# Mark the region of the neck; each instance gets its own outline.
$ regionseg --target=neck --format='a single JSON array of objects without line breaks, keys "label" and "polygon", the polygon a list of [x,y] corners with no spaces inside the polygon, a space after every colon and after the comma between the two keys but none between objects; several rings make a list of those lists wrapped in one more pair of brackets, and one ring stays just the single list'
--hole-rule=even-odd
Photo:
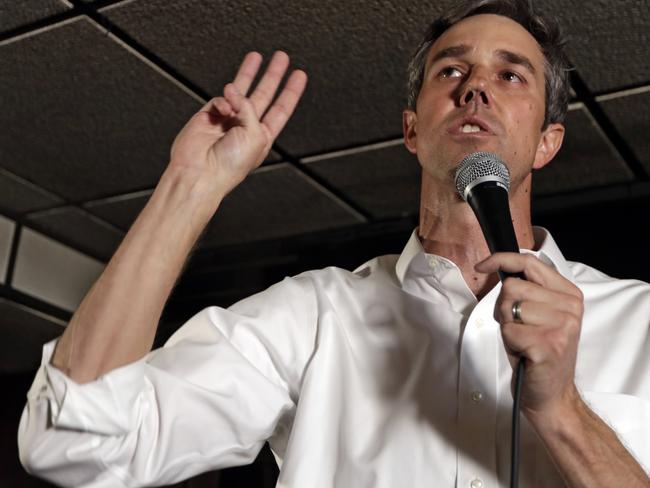
[{"label": "neck", "polygon": [[[419,237],[426,252],[442,256],[452,261],[459,267],[466,282],[473,293],[480,299],[498,282],[498,274],[486,275],[474,271],[474,265],[491,255],[476,217],[468,204],[459,199],[454,189],[438,183],[424,173],[422,180],[422,193],[420,211]],[[510,201],[511,214],[516,235],[520,247],[532,250],[535,246],[530,215],[530,175],[518,187],[511,190]]]}]

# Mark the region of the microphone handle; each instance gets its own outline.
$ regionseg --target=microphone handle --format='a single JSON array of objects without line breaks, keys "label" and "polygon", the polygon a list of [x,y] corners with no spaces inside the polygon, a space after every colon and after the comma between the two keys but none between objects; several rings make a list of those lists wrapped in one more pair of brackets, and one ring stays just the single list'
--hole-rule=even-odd
[{"label": "microphone handle", "polygon": [[[500,252],[520,252],[513,226],[509,206],[507,190],[494,182],[487,181],[478,184],[468,192],[467,201],[473,210],[479,222],[491,253]],[[515,387],[513,394],[513,403],[511,437],[511,455],[510,488],[518,488],[519,458],[519,439],[520,399],[526,361],[525,356],[521,356],[514,373]],[[502,282],[509,277],[524,279],[523,273],[511,273],[499,271],[499,276]]]},{"label": "microphone handle", "polygon": [[[508,200],[508,193],[506,189],[492,181],[486,181],[478,184],[470,190],[467,196],[467,201],[474,212],[479,222],[491,253],[500,252],[520,252],[513,226]],[[513,277],[524,279],[523,273],[511,273],[499,270],[498,274],[502,282],[508,277]]]}]

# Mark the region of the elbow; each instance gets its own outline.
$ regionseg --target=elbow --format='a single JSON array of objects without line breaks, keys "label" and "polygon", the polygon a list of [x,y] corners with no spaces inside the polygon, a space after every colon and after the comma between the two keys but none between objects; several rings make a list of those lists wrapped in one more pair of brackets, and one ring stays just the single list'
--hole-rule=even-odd
[{"label": "elbow", "polygon": [[40,476],[45,466],[45,460],[48,456],[42,454],[51,451],[53,447],[48,447],[48,433],[45,424],[39,429],[34,421],[34,417],[30,411],[30,406],[28,403],[22,412],[17,435],[17,439],[19,460],[24,469],[29,473]]}]

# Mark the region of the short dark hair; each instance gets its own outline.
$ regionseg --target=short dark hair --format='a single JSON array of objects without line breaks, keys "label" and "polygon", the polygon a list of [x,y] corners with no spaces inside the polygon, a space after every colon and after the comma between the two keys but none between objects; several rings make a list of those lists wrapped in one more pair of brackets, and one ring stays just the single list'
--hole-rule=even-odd
[{"label": "short dark hair", "polygon": [[465,18],[481,14],[496,14],[512,19],[524,27],[537,40],[545,59],[544,75],[545,81],[545,115],[542,130],[552,123],[562,123],[566,115],[570,96],[569,63],[563,49],[565,41],[558,23],[555,19],[538,14],[533,10],[532,2],[521,0],[466,0],[454,7],[430,25],[422,41],[414,53],[408,66],[408,94],[407,107],[415,111],[417,98],[422,86],[427,56],[433,43],[448,29]]}]

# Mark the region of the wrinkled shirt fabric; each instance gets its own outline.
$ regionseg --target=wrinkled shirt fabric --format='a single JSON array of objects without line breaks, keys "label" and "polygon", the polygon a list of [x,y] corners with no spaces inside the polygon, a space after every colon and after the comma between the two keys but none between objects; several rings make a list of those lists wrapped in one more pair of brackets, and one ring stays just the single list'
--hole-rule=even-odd
[{"label": "wrinkled shirt fabric", "polygon": [[[170,484],[205,471],[252,462],[267,439],[280,467],[278,488],[508,487],[509,479],[511,405],[510,381],[512,373],[493,312],[500,284],[479,301],[471,292],[457,266],[445,258],[425,253],[414,231],[402,254],[375,258],[353,272],[334,267],[302,273],[225,309],[210,306],[189,320],[160,348],[87,384],[77,384],[49,363],[56,341],[44,345],[42,362],[28,395],[19,428],[20,459],[29,471],[65,487],[128,487]],[[650,464],[650,285],[639,281],[613,279],[583,264],[566,261],[548,232],[536,227],[535,237],[539,251],[529,251],[577,285],[585,295],[585,306],[575,381],[585,401],[615,430],[624,445],[647,471]],[[552,461],[527,421],[522,417],[520,487],[525,488],[553,488],[564,485]]]}]

